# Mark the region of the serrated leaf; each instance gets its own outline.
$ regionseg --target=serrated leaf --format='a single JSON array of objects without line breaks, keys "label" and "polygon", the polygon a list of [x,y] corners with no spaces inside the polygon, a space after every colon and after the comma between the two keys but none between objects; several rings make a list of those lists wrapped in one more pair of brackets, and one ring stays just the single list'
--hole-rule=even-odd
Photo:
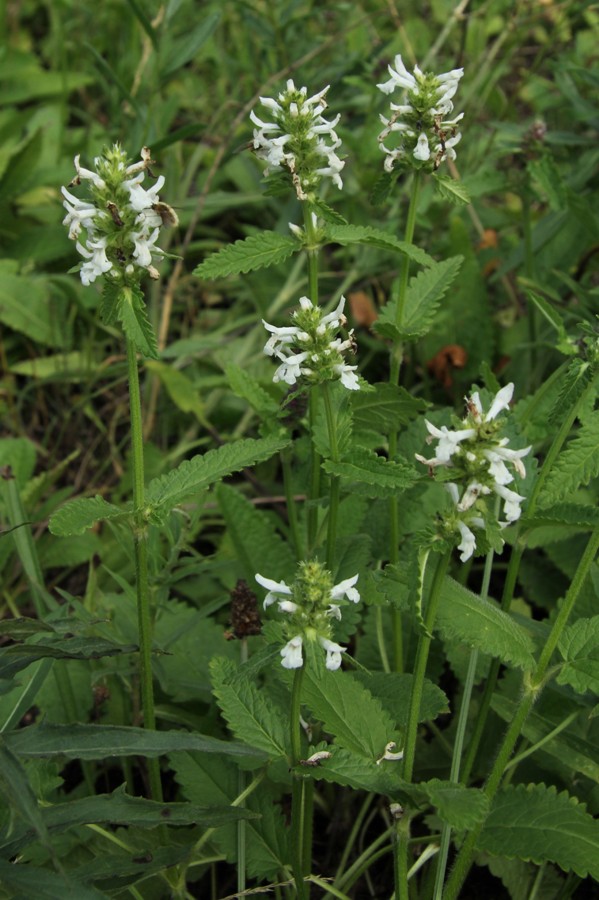
[{"label": "serrated leaf", "polygon": [[327,222],[334,225],[348,225],[347,220],[339,213],[328,205],[320,198],[314,198],[309,201],[309,208],[315,212],[318,216]]},{"label": "serrated leaf", "polygon": [[289,545],[275,528],[272,520],[264,511],[256,509],[239,491],[225,485],[220,485],[217,490],[217,496],[227,524],[229,536],[233,543],[238,558],[243,567],[243,573],[252,591],[258,590],[255,580],[256,572],[275,579],[292,578],[296,568],[296,559]]},{"label": "serrated leaf", "polygon": [[570,797],[565,791],[558,794],[555,788],[541,784],[511,786],[499,792],[494,799],[490,812],[477,843],[478,849],[485,850],[495,855],[528,860],[538,864],[551,861],[567,872],[572,871],[582,878],[589,876],[599,881],[599,824],[574,797]]},{"label": "serrated leaf", "polygon": [[302,247],[296,239],[267,231],[237,241],[221,250],[207,259],[194,270],[194,275],[200,278],[211,280],[236,274],[245,273],[282,262]]},{"label": "serrated leaf", "polygon": [[411,279],[407,290],[402,320],[397,324],[397,299],[394,299],[383,307],[373,328],[382,335],[393,340],[414,340],[424,335],[429,331],[440,303],[457,275],[463,261],[463,257],[457,256],[434,264]]},{"label": "serrated leaf", "polygon": [[380,206],[386,201],[396,180],[396,176],[392,173],[383,172],[375,183],[371,193],[370,200],[373,206]]},{"label": "serrated leaf", "polygon": [[564,322],[559,312],[551,306],[546,299],[532,291],[528,290],[526,292],[530,300],[553,327],[556,331],[558,339],[556,346],[562,353],[570,355],[577,353],[577,349],[574,340],[570,339],[565,328]]},{"label": "serrated leaf", "polygon": [[592,692],[599,695],[599,615],[591,618],[582,618],[566,628],[560,637],[558,649],[566,663],[560,668],[556,681],[560,684],[568,684],[579,693]]},{"label": "serrated leaf", "polygon": [[[412,693],[413,675],[409,674],[375,672],[368,674],[360,672],[354,672],[353,678],[366,687],[375,698],[380,701],[386,711],[400,728],[407,727]],[[433,721],[440,714],[449,712],[448,698],[442,690],[429,680],[425,678],[424,682],[419,714],[419,722]]]},{"label": "serrated leaf", "polygon": [[502,660],[526,671],[531,671],[535,664],[533,653],[533,641],[529,634],[506,613],[490,600],[484,600],[447,576],[443,583],[440,606],[437,615],[435,628],[448,640],[461,642],[488,655]]},{"label": "serrated leaf", "polygon": [[579,487],[587,484],[593,478],[599,474],[599,409],[588,416],[574,439],[570,441],[558,458],[551,471],[539,498],[539,506],[544,507],[550,506],[575,492]]},{"label": "serrated leaf", "polygon": [[436,808],[441,819],[457,831],[469,830],[484,821],[489,809],[489,799],[480,789],[467,788],[463,785],[437,779],[433,779],[426,782],[419,782],[418,787],[426,793],[431,802]]},{"label": "serrated leaf", "polygon": [[85,530],[91,527],[97,522],[109,519],[122,518],[130,514],[130,510],[125,510],[104,500],[99,494],[92,498],[81,498],[70,501],[54,513],[49,519],[49,531],[56,536],[69,536],[83,534]]},{"label": "serrated leaf", "polygon": [[324,461],[323,466],[326,472],[340,477],[352,485],[352,490],[360,494],[371,497],[388,497],[393,493],[398,493],[406,490],[416,482],[418,475],[412,466],[406,464],[393,462],[379,456],[374,452],[357,448],[338,462],[328,459]]},{"label": "serrated leaf", "polygon": [[183,462],[174,470],[151,481],[147,489],[146,500],[153,512],[159,514],[169,510],[185,500],[190,499],[224,477],[242,469],[268,459],[275,453],[284,448],[289,442],[289,438],[275,436],[262,439],[245,439],[228,444]]},{"label": "serrated leaf", "polygon": [[584,529],[593,529],[599,525],[599,509],[594,506],[572,503],[554,504],[548,509],[535,512],[531,518],[523,517],[520,524],[522,528],[531,530],[541,527],[554,526],[558,525]]},{"label": "serrated leaf", "polygon": [[559,170],[552,158],[548,154],[536,159],[529,160],[526,164],[527,171],[533,180],[537,182],[542,192],[546,195],[550,208],[554,211],[558,211],[562,209],[566,206],[566,190]]},{"label": "serrated leaf", "polygon": [[425,266],[436,266],[435,261],[421,249],[412,244],[401,240],[389,233],[370,226],[344,225],[333,225],[327,227],[326,232],[327,237],[331,242],[342,244],[359,243],[394,252],[400,252],[418,264]]},{"label": "serrated leaf", "polygon": [[111,757],[137,755],[154,758],[176,751],[197,751],[243,757],[262,758],[262,754],[255,750],[231,741],[224,741],[208,736],[180,731],[164,731],[158,732],[136,727],[101,725],[82,725],[78,724],[56,725],[43,723],[3,734],[6,744],[18,756],[28,758],[38,758],[62,756],[72,759],[101,760]]},{"label": "serrated leaf", "polygon": [[365,759],[363,755],[356,754],[344,748],[334,746],[330,748],[331,757],[325,760],[315,769],[303,769],[303,774],[311,774],[317,779],[368,791],[395,799],[405,804],[414,793],[412,786],[401,778],[398,761],[385,761],[379,766],[374,761]]},{"label": "serrated leaf", "polygon": [[326,670],[321,673],[321,677],[315,676],[307,666],[302,683],[302,699],[319,720],[323,722],[325,730],[334,736],[338,745],[365,759],[374,762],[383,756],[387,744],[395,738],[395,725],[378,700],[350,674],[344,671],[330,672]]},{"label": "serrated leaf", "polygon": [[280,405],[260,384],[256,379],[249,375],[245,368],[235,364],[228,364],[225,369],[225,374],[231,388],[236,395],[246,400],[256,411],[261,417],[276,417],[279,411]]},{"label": "serrated leaf", "polygon": [[437,193],[444,199],[457,205],[462,205],[470,203],[470,196],[465,186],[458,180],[447,176],[436,174],[434,177],[434,183]]},{"label": "serrated leaf", "polygon": [[272,760],[288,757],[287,724],[279,718],[276,707],[268,704],[267,699],[249,679],[229,660],[219,657],[211,659],[210,667],[214,692],[222,713],[234,735],[245,743],[262,751]]},{"label": "serrated leaf", "polygon": [[426,402],[408,393],[405,389],[393,384],[385,383],[374,384],[374,393],[365,393],[357,392],[350,398],[353,411],[354,425],[356,429],[371,429],[380,434],[387,434],[417,417],[419,413],[425,411],[427,407]]},{"label": "serrated leaf", "polygon": [[38,900],[106,900],[106,894],[87,885],[75,881],[67,875],[63,875],[46,868],[42,869],[28,864],[21,864],[0,860],[0,882],[4,888],[10,890],[10,896],[19,898],[34,897]]},{"label": "serrated leaf", "polygon": [[147,315],[143,294],[139,290],[130,288],[121,288],[116,308],[116,315],[122,326],[124,332],[127,337],[143,355],[153,359],[158,359],[158,349],[156,335]]},{"label": "serrated leaf", "polygon": [[561,424],[567,413],[577,404],[589,385],[593,374],[591,366],[586,361],[579,359],[573,359],[568,366],[560,381],[560,387],[557,399],[549,414],[549,423],[556,425]]},{"label": "serrated leaf", "polygon": [[[332,413],[338,453],[343,454],[351,445],[351,438],[353,425],[351,413],[349,392],[338,382],[333,382],[327,386]],[[316,450],[324,459],[332,456],[328,423],[324,403],[321,402],[317,409],[311,436]]]}]

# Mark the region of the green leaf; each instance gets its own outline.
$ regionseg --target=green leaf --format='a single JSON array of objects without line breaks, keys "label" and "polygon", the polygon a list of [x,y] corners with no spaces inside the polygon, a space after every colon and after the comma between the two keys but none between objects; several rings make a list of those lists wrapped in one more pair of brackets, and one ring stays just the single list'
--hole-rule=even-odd
[{"label": "green leaf", "polygon": [[[351,447],[352,423],[349,392],[338,382],[333,382],[327,386],[331,406],[337,445],[337,452],[342,454]],[[312,430],[312,439],[317,452],[324,458],[330,458],[332,454],[328,424],[324,403],[321,402],[317,409],[315,420]]]},{"label": "green leaf", "polygon": [[52,534],[59,536],[69,536],[81,534],[97,522],[109,519],[125,518],[130,512],[105,501],[99,494],[93,498],[81,498],[70,501],[54,513],[50,518],[49,529]]},{"label": "green leaf", "polygon": [[302,683],[302,700],[323,723],[325,730],[335,736],[337,744],[353,753],[374,763],[384,755],[386,744],[395,739],[395,724],[377,699],[350,674],[340,670],[336,672],[322,671],[321,677],[315,676],[307,666]]},{"label": "green leaf", "polygon": [[20,617],[12,619],[7,618],[0,620],[0,635],[7,635],[13,640],[21,640],[35,634],[44,633],[54,633],[54,629],[45,622],[35,619],[24,617]]},{"label": "green leaf", "polygon": [[535,664],[533,653],[533,641],[529,634],[506,613],[490,600],[484,600],[447,576],[443,584],[440,604],[435,627],[447,640],[460,642],[483,653],[500,659],[526,671],[532,670]]},{"label": "green leaf", "polygon": [[456,179],[447,176],[436,174],[434,177],[434,183],[436,191],[443,199],[448,201],[457,205],[462,205],[470,203],[470,197],[466,188],[462,182]]},{"label": "green leaf", "polygon": [[371,451],[358,448],[341,460],[336,462],[330,459],[324,461],[323,466],[327,473],[335,475],[350,483],[354,492],[370,497],[387,497],[392,493],[398,493],[406,490],[416,482],[418,475],[412,466],[402,463],[391,462]]},{"label": "green leaf", "polygon": [[401,240],[389,233],[370,226],[344,225],[331,225],[326,228],[326,236],[333,243],[345,244],[358,243],[369,245],[385,250],[395,252],[400,252],[418,264],[425,266],[436,266],[435,260],[415,245]]},{"label": "green leaf", "polygon": [[[11,821],[14,814],[45,846],[49,847],[49,836],[36,798],[23,767],[13,751],[9,748],[0,734],[0,793],[11,812]],[[12,832],[15,822],[12,820],[7,831]],[[2,839],[0,834],[0,843]]]},{"label": "green leaf", "polygon": [[556,681],[560,684],[568,684],[579,693],[591,692],[599,696],[599,615],[591,618],[582,618],[566,628],[560,637],[558,645],[558,649],[566,664],[560,668]]},{"label": "green leaf", "polygon": [[308,203],[310,210],[315,212],[318,216],[327,222],[334,225],[348,225],[347,220],[339,213],[324,202],[321,198],[313,197]]},{"label": "green leaf", "polygon": [[225,369],[225,374],[232,390],[237,396],[247,401],[260,416],[265,418],[278,416],[280,405],[260,384],[257,380],[248,374],[247,370],[236,364],[228,364]]},{"label": "green leaf", "polygon": [[41,724],[5,733],[4,738],[8,747],[19,756],[32,758],[62,756],[72,759],[101,760],[110,757],[137,755],[154,758],[176,751],[196,751],[254,758],[261,756],[257,751],[234,742],[224,741],[208,736],[180,731],[166,731],[156,732],[134,727],[99,725],[59,725]]},{"label": "green leaf", "polygon": [[[565,355],[572,355],[578,353],[575,341],[568,336],[562,317],[558,311],[554,309],[546,299],[532,291],[528,290],[526,292],[530,300],[557,332],[557,337],[556,348]],[[579,363],[582,361],[578,360],[575,362]]]},{"label": "green leaf", "polygon": [[243,574],[253,591],[258,590],[255,580],[256,573],[260,573],[270,578],[281,579],[293,577],[297,562],[289,544],[276,529],[272,518],[263,511],[255,508],[238,490],[226,485],[219,485],[217,495],[237,557],[243,568]]},{"label": "green leaf", "polygon": [[555,863],[566,872],[572,871],[582,878],[589,876],[599,881],[599,822],[587,813],[584,806],[565,792],[558,794],[555,787],[542,784],[510,786],[498,793],[494,800],[483,830],[478,839],[478,848],[500,856],[530,860],[538,865],[547,862]]},{"label": "green leaf", "polygon": [[53,638],[44,638],[38,642],[30,644],[15,644],[0,650],[0,680],[9,680],[32,663],[42,658],[65,659],[93,659],[135,652],[139,649],[134,645],[123,645],[101,638],[72,637],[68,638],[61,635]]},{"label": "green leaf", "polygon": [[245,273],[283,262],[301,247],[296,239],[281,235],[275,232],[262,232],[229,245],[207,259],[194,270],[194,275],[202,279],[213,280],[234,274]]},{"label": "green leaf", "polygon": [[148,360],[145,365],[148,370],[156,374],[166,389],[169,396],[180,410],[186,413],[192,413],[203,425],[207,422],[204,409],[204,405],[201,399],[199,389],[181,370],[157,360]]},{"label": "green leaf", "polygon": [[27,864],[21,864],[0,860],[0,883],[5,889],[9,889],[12,897],[21,898],[34,897],[38,900],[106,900],[107,895],[92,887],[87,886],[76,881],[66,875],[59,874],[47,868],[41,870],[37,867]]},{"label": "green leaf", "polygon": [[[567,762],[568,769],[581,774],[599,784],[599,760],[597,756],[596,742],[581,737],[569,730],[556,731],[563,723],[565,714],[563,694],[557,695],[557,691],[550,687],[545,689],[544,698],[548,699],[548,692],[553,693],[552,703],[557,711],[555,720],[532,709],[522,727],[522,734],[531,745],[540,745],[538,753],[547,754],[555,760],[561,768]],[[512,722],[517,711],[517,703],[496,693],[491,700],[492,709],[508,724]],[[579,707],[574,707],[572,702],[572,711],[576,712]]]},{"label": "green leaf", "polygon": [[41,278],[18,275],[0,269],[0,323],[21,333],[39,343],[52,347],[64,347],[65,341],[61,317],[54,308],[48,283]]},{"label": "green leaf", "polygon": [[66,353],[59,353],[46,356],[37,356],[33,359],[23,360],[11,365],[9,371],[14,374],[35,378],[75,382],[86,380],[95,375],[98,369],[98,361],[88,352],[73,351]]},{"label": "green leaf", "polygon": [[383,307],[373,327],[378,333],[393,340],[414,340],[426,334],[430,329],[440,303],[456,277],[463,261],[463,257],[457,256],[434,264],[411,279],[407,290],[402,321],[397,324],[397,299],[394,299]]},{"label": "green leaf", "polygon": [[560,525],[583,529],[593,529],[599,525],[599,509],[595,506],[570,503],[556,504],[545,510],[541,510],[533,514],[532,518],[522,517],[521,524],[522,528],[531,530],[543,527]]},{"label": "green leaf", "polygon": [[399,761],[385,761],[379,766],[374,761],[365,759],[362,754],[357,754],[337,746],[330,746],[331,757],[322,761],[317,768],[301,768],[303,774],[313,775],[317,779],[368,791],[395,799],[405,804],[413,793],[412,786],[401,778]]},{"label": "green leaf", "polygon": [[[252,813],[240,808],[206,806],[180,802],[172,803],[162,803],[127,795],[122,787],[112,793],[79,799],[40,809],[40,815],[43,826],[47,831],[56,834],[75,826],[95,823],[151,828],[164,824],[171,826],[182,826],[196,824],[205,827],[217,827],[243,819],[252,818]],[[21,828],[7,836],[0,836],[0,852],[5,856],[13,856],[34,839],[35,835],[31,828]]]},{"label": "green leaf", "polygon": [[375,431],[379,434],[387,434],[415,418],[428,407],[424,400],[413,396],[403,388],[393,384],[385,383],[374,384],[374,392],[365,393],[357,392],[351,397],[355,430],[370,429]]},{"label": "green leaf", "polygon": [[155,513],[166,512],[185,500],[191,499],[217,481],[237,471],[268,459],[277,452],[283,449],[290,442],[288,437],[271,436],[263,439],[245,439],[231,443],[184,461],[174,470],[151,481],[147,488],[146,501]]},{"label": "green leaf", "polygon": [[599,474],[599,410],[596,410],[586,418],[577,435],[560,454],[548,477],[539,499],[539,506],[544,507],[550,506],[565,497],[571,496],[580,486],[588,484],[591,479]]},{"label": "green leaf", "polygon": [[457,831],[471,830],[477,825],[484,821],[489,809],[489,802],[487,797],[480,789],[467,788],[463,785],[437,779],[433,779],[426,782],[419,782],[418,787],[425,792],[431,802],[436,808],[441,819]]},{"label": "green leaf", "polygon": [[[360,672],[356,672],[351,676],[364,686],[382,705],[386,713],[392,718],[394,723],[401,728],[407,727],[412,691],[413,675],[409,674],[373,672],[369,674]],[[425,678],[424,682],[419,714],[419,722],[433,721],[440,714],[449,712],[448,698],[442,690],[429,680]]]},{"label": "green leaf", "polygon": [[229,660],[219,657],[214,657],[210,664],[214,693],[222,713],[234,735],[245,743],[262,751],[272,760],[284,758],[289,755],[286,723],[278,716],[276,707],[269,705],[267,699],[251,681]]},{"label": "green leaf", "polygon": [[593,370],[587,361],[578,358],[571,361],[559,382],[559,394],[549,414],[549,422],[554,425],[560,425],[566,415],[578,402],[591,382],[593,375]]},{"label": "green leaf", "polygon": [[119,293],[119,297],[116,309],[116,315],[122,326],[124,332],[128,339],[132,341],[139,352],[145,356],[154,359],[158,359],[158,347],[155,332],[148,318],[143,294],[141,290],[130,288],[122,288]]},{"label": "green leaf", "polygon": [[214,32],[221,18],[220,10],[203,17],[199,24],[184,34],[182,38],[178,39],[168,56],[161,75],[162,80],[167,80],[180,69],[197,56],[198,52]]}]

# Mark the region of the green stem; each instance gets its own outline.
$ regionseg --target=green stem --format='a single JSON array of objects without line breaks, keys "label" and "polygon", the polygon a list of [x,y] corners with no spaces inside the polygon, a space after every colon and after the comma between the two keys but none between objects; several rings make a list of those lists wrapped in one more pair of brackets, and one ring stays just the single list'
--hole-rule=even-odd
[{"label": "green stem", "polygon": [[[246,830],[247,825],[246,820],[240,819],[237,824],[237,890],[240,895],[244,893],[246,888],[246,839],[247,835]],[[238,796],[243,796],[246,786],[246,772],[239,767],[237,775],[237,790]],[[243,665],[248,659],[248,645],[247,638],[245,637],[240,640],[240,665]],[[242,807],[246,805],[243,800],[239,805]]]},{"label": "green stem", "polygon": [[[589,393],[593,391],[599,372],[591,381],[565,419],[554,438],[535,483],[526,508],[526,518],[531,519],[536,509],[539,496],[552,468]],[[494,659],[491,665],[474,731],[470,743],[463,770],[463,783],[467,783],[474,765],[486,723],[501,664],[498,659]],[[501,607],[506,613],[510,610],[521,562],[525,549],[525,542],[520,536],[520,527],[519,527],[507,570],[502,599]]]},{"label": "green stem", "polygon": [[[431,587],[431,592],[424,620],[424,633],[420,634],[416,655],[405,742],[402,776],[406,781],[411,781],[414,767],[416,742],[425,674],[432,637],[431,637],[440,601],[443,583],[450,559],[450,553],[446,553],[439,559]],[[408,900],[408,859],[409,815],[407,811],[398,822],[396,846],[397,861],[396,868],[396,896],[401,900]]]},{"label": "green stem", "polygon": [[[297,900],[307,900],[308,894],[308,887],[304,879],[304,863],[306,852],[304,841],[306,830],[305,817],[307,812],[304,792],[305,778],[292,773],[292,807],[291,818],[292,850],[292,860],[296,889]],[[290,718],[291,762],[292,769],[297,766],[301,757],[301,725],[300,721],[301,699],[301,686],[303,678],[304,666],[295,669],[292,691]]]},{"label": "green stem", "polygon": [[310,448],[311,446],[309,503],[307,515],[308,554],[312,554],[315,547],[318,530],[318,510],[317,499],[320,493],[320,484],[321,462],[320,456],[315,447],[312,437],[315,425],[318,397],[317,391],[311,389],[309,397]]},{"label": "green stem", "polygon": [[[525,684],[521,701],[507,731],[485,788],[485,794],[491,802],[497,791],[525,721],[534,703],[541,692],[548,666],[572,611],[599,548],[599,528],[597,527],[590,537],[564,601],[555,619],[548,638],[543,647],[534,672]],[[484,823],[481,823],[468,835],[456,860],[455,866],[447,884],[444,900],[456,900],[469,871],[475,851],[476,844]]]},{"label": "green stem", "polygon": [[[467,723],[478,658],[478,652],[475,648],[470,654],[469,663],[458,721],[450,774],[450,781],[456,784],[460,782],[460,769]],[[434,890],[434,900],[441,900],[451,837],[451,826],[444,821],[442,831]],[[494,556],[494,551],[490,550],[486,557],[480,596],[483,602],[487,600]]]},{"label": "green stem", "polygon": [[[133,485],[133,530],[136,576],[138,623],[140,651],[139,659],[140,671],[141,697],[144,727],[153,731],[156,727],[151,659],[152,633],[148,571],[147,528],[145,517],[145,497],[142,417],[137,356],[135,346],[130,339],[126,339],[130,404],[132,477]],[[162,790],[159,761],[155,759],[147,759],[151,798],[157,801],[162,801]]]},{"label": "green stem", "polygon": [[[393,630],[393,654],[395,671],[402,672],[404,667],[403,640],[403,627],[401,611],[393,608],[392,612]],[[421,180],[420,172],[414,172],[404,238],[405,242],[411,244],[413,240]],[[390,541],[389,562],[393,565],[398,563],[399,539],[399,512],[398,497],[394,494],[390,499]],[[406,255],[402,263],[397,299],[397,309],[396,322],[399,328],[403,319],[409,274],[410,260]],[[399,341],[392,347],[390,363],[390,384],[398,384],[404,345]],[[393,461],[397,453],[398,434],[396,429],[392,429],[389,435],[389,459]]]},{"label": "green stem", "polygon": [[[340,480],[336,475],[330,475],[330,488],[327,535],[326,563],[329,570],[334,572],[335,552],[335,546],[337,531],[338,512],[340,496]],[[339,456],[335,421],[333,413],[328,384],[324,382],[322,389],[332,460],[337,463]]]},{"label": "green stem", "polygon": [[293,487],[290,455],[289,451],[285,450],[280,453],[281,457],[286,505],[290,532],[296,557],[299,561],[304,558],[303,545],[303,541],[300,532],[297,511],[297,505],[293,493]]}]

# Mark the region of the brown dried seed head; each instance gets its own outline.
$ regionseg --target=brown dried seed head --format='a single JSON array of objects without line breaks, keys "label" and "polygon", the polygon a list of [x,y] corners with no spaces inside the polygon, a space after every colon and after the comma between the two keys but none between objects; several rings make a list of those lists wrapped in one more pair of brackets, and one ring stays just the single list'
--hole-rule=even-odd
[{"label": "brown dried seed head", "polygon": [[261,622],[256,595],[250,589],[245,580],[239,579],[231,594],[231,624],[234,635],[240,639],[252,635],[261,634]]}]

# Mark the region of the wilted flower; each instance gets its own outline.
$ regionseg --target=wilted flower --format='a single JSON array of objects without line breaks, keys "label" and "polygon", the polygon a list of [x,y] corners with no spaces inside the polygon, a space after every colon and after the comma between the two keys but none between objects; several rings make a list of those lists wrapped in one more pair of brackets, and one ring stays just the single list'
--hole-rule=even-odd
[{"label": "wilted flower", "polygon": [[[388,118],[381,115],[381,121],[385,127],[379,136],[379,145],[386,155],[385,169],[390,172],[396,163],[406,166],[434,172],[446,158],[456,159],[455,147],[462,137],[456,127],[463,117],[463,112],[452,119],[448,117],[453,110],[452,99],[456,92],[463,73],[461,68],[437,76],[430,73],[423,73],[416,65],[413,74],[408,72],[400,55],[396,55],[394,63],[395,67],[389,66],[390,79],[376,86],[387,95],[398,89],[407,92],[407,101],[400,105],[390,104],[392,115]],[[391,134],[396,136],[396,146],[390,148],[385,143]]]},{"label": "wilted flower", "polygon": [[487,412],[484,412],[478,391],[467,399],[467,414],[454,431],[444,426],[438,428],[426,420],[429,435],[428,442],[437,441],[436,453],[430,460],[416,453],[417,461],[429,466],[431,471],[445,472],[450,480],[444,483],[452,499],[454,512],[447,525],[459,531],[461,540],[458,546],[462,561],[469,559],[476,549],[476,536],[474,529],[485,529],[492,516],[485,498],[493,494],[503,502],[503,521],[496,522],[502,528],[519,519],[524,497],[505,486],[515,481],[508,464],[520,478],[527,474],[522,459],[529,454],[531,446],[517,450],[508,448],[509,438],[498,436],[503,424],[496,420],[501,411],[508,410],[515,386],[511,382],[497,392]]},{"label": "wilted flower", "polygon": [[322,383],[338,379],[347,390],[360,390],[356,365],[347,365],[343,355],[346,350],[354,351],[353,329],[349,333],[348,339],[344,340],[337,337],[337,330],[347,322],[343,313],[345,298],[341,297],[338,305],[333,312],[323,315],[322,309],[314,304],[306,297],[300,297],[300,308],[291,315],[295,325],[278,327],[263,321],[264,328],[271,334],[264,347],[264,351],[267,355],[276,357],[280,362],[273,377],[274,382],[284,382],[292,386],[303,376],[310,383]]},{"label": "wilted flower", "polygon": [[117,144],[94,161],[95,171],[81,167],[78,155],[75,159],[76,176],[69,187],[89,181],[89,197],[80,199],[63,186],[64,206],[68,213],[62,223],[69,228],[69,237],[76,242],[77,250],[85,260],[80,269],[82,284],[89,285],[102,275],[110,274],[110,280],[130,286],[138,284],[142,269],[154,278],[159,277],[152,260],[165,254],[155,246],[161,227],[165,222],[177,224],[176,212],[159,200],[158,192],[164,184],[164,176],[160,176],[152,187],[145,189],[140,186],[152,162],[148,148],[143,148],[140,162],[128,165],[127,157]]},{"label": "wilted flower", "polygon": [[253,146],[257,156],[267,163],[266,176],[273,169],[287,170],[291,176],[298,198],[304,200],[317,188],[323,177],[329,177],[338,188],[343,188],[340,173],[345,164],[335,152],[341,143],[334,129],[339,121],[340,116],[329,122],[322,115],[327,106],[325,98],[329,86],[309,98],[306,87],[296,88],[293,80],[288,79],[285,91],[280,93],[277,100],[264,97],[259,99],[273,121],[265,122],[252,111],[249,116],[256,127],[253,134]]},{"label": "wilted flower", "polygon": [[341,606],[348,602],[359,603],[360,596],[356,586],[358,574],[333,585],[331,574],[318,561],[300,563],[296,580],[291,588],[284,581],[278,582],[259,574],[255,576],[257,582],[268,591],[264,603],[265,608],[276,602],[280,611],[289,617],[285,623],[288,640],[281,651],[282,665],[286,668],[300,668],[303,664],[302,648],[304,640],[317,641],[326,653],[325,662],[326,668],[333,671],[339,668],[345,648],[332,640],[332,619],[341,619]]}]

